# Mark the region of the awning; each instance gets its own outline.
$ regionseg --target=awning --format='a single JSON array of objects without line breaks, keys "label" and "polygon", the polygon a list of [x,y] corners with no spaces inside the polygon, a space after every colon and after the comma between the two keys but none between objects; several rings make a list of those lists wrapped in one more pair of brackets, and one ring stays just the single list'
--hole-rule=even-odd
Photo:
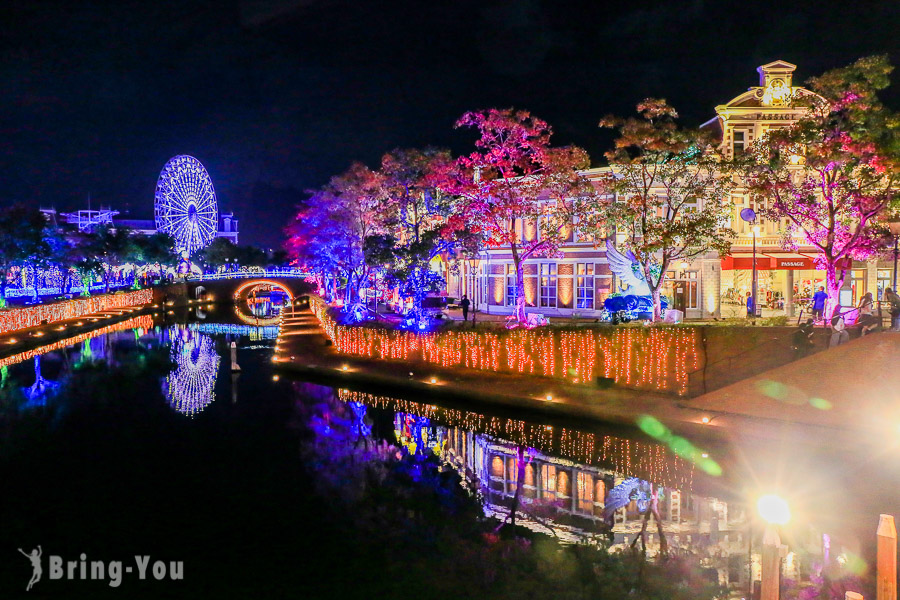
[{"label": "awning", "polygon": [[[757,253],[756,262],[756,270],[817,270],[815,262],[815,255],[785,252],[781,253],[769,252],[767,253]],[[721,262],[723,270],[753,270],[753,254],[738,254],[725,257]],[[846,258],[838,262],[837,268],[852,269],[852,259]]]}]

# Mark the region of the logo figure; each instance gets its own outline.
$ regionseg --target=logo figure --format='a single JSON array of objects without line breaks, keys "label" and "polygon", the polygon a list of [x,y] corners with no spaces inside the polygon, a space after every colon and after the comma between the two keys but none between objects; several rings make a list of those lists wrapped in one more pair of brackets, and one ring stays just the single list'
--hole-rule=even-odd
[{"label": "logo figure", "polygon": [[42,550],[39,544],[36,550],[35,548],[30,554],[26,553],[20,548],[17,550],[31,562],[33,570],[33,574],[26,588],[26,591],[30,591],[31,587],[38,581],[39,581],[42,575],[42,569],[41,564]]}]

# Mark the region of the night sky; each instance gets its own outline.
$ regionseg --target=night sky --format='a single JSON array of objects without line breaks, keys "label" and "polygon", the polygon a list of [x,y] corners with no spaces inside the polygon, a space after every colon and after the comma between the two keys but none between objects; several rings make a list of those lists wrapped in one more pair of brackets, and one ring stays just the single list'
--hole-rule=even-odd
[{"label": "night sky", "polygon": [[[159,171],[170,156],[191,153],[205,163],[217,190],[220,210],[234,211],[241,220],[242,242],[276,246],[282,242],[281,230],[308,189],[320,186],[356,159],[376,167],[381,154],[395,147],[444,146],[458,153],[471,150],[472,131],[453,131],[452,122],[466,110],[496,106],[526,108],[554,125],[556,144],[575,143],[587,148],[598,165],[612,138],[596,127],[604,113],[629,114],[638,100],[650,95],[667,97],[694,126],[714,116],[714,108],[757,82],[756,66],[780,58],[798,65],[795,82],[872,53],[889,53],[900,64],[900,2],[782,2],[769,4],[690,1],[591,3],[548,1],[472,2],[468,0],[383,1],[308,0],[55,2],[12,0],[0,4],[0,180],[0,201],[73,209],[104,204],[135,218],[152,218],[154,189]],[[887,104],[900,108],[900,77],[897,73]]]}]

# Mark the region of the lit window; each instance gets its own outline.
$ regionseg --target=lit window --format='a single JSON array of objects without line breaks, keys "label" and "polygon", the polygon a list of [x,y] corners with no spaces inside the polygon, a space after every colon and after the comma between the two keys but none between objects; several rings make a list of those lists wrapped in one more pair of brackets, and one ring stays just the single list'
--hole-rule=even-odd
[{"label": "lit window", "polygon": [[541,294],[540,301],[540,306],[545,307],[556,308],[557,304],[557,265],[554,263],[542,263],[540,266],[540,290]]},{"label": "lit window", "polygon": [[579,263],[577,266],[577,301],[576,308],[592,310],[594,307],[594,263]]}]

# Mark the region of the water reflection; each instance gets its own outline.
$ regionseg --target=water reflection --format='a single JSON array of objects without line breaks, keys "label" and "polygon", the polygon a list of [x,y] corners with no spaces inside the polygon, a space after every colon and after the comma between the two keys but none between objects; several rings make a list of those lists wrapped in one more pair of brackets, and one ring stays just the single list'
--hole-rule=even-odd
[{"label": "water reflection", "polygon": [[[692,463],[670,452],[666,446],[632,439],[490,415],[349,390],[333,390],[298,383],[301,397],[325,401],[328,394],[340,407],[310,420],[321,438],[355,447],[377,448],[379,439],[394,443],[400,453],[416,456],[435,456],[458,471],[482,496],[485,515],[507,520],[513,503],[518,504],[517,523],[568,542],[592,541],[598,535],[623,548],[643,540],[650,555],[660,552],[660,531],[671,551],[703,555],[722,582],[741,580],[740,569],[728,565],[746,564],[746,517],[743,507],[735,507],[719,498],[703,497],[693,492],[694,470]],[[651,502],[662,526],[642,533]],[[390,431],[378,425],[390,422]]]},{"label": "water reflection", "polygon": [[213,338],[190,328],[174,327],[170,330],[171,356],[177,366],[175,370],[166,377],[163,387],[167,400],[176,411],[189,416],[195,416],[215,400],[215,386],[221,359],[216,350]]}]

